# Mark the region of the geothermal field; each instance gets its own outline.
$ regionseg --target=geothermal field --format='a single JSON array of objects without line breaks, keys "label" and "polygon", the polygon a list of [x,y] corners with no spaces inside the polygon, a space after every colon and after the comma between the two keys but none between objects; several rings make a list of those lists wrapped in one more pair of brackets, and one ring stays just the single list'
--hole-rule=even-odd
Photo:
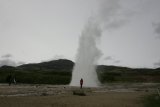
[{"label": "geothermal field", "polygon": [[143,98],[148,95],[155,93],[157,93],[156,89],[160,86],[160,84],[146,83],[144,84],[107,84],[109,85],[93,88],[85,87],[82,89],[78,88],[80,87],[76,87],[65,85],[38,85],[21,84],[8,86],[8,84],[1,84],[0,87],[0,107],[143,107]]},{"label": "geothermal field", "polygon": [[160,107],[160,40],[160,18],[159,7],[160,2],[157,0],[45,0],[5,0],[0,0],[0,83],[0,107],[152,107]]}]

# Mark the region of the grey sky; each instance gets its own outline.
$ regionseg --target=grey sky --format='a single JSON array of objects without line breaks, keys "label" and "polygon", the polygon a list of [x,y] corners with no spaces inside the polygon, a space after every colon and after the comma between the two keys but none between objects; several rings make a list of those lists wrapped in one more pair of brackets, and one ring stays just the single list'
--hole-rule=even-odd
[{"label": "grey sky", "polygon": [[160,61],[156,62],[154,64],[155,67],[159,67],[160,65]]},{"label": "grey sky", "polygon": [[104,58],[104,60],[110,63],[117,64],[121,62],[121,61],[114,58],[112,57],[114,56],[108,56]]},{"label": "grey sky", "polygon": [[13,56],[10,54],[4,54],[6,55],[2,55],[1,58],[11,58]]},{"label": "grey sky", "polygon": [[154,28],[156,33],[158,34],[157,38],[159,38],[160,36],[160,22],[155,23],[154,21],[153,26]]},{"label": "grey sky", "polygon": [[[10,60],[16,63],[25,62],[27,63],[32,62],[39,62],[47,60],[61,58],[65,58],[70,59],[74,61],[76,56],[78,45],[78,40],[82,30],[86,22],[90,16],[103,15],[103,11],[104,13],[110,10],[104,7],[102,14],[98,12],[98,9],[101,9],[101,2],[108,3],[104,0],[0,0],[0,63],[4,60]],[[120,0],[121,6],[115,5],[115,7],[119,8],[123,7],[123,12],[120,13],[120,15],[115,15],[112,22],[108,28],[108,26],[104,26],[106,30],[103,33],[101,40],[98,45],[101,50],[103,54],[102,58],[100,59],[99,64],[109,64],[133,67],[154,67],[155,63],[159,62],[160,58],[160,23],[160,0]],[[106,56],[110,56],[114,58],[114,61],[105,60]],[[11,55],[8,59],[2,56]],[[115,25],[113,22],[118,21],[119,23]]]}]

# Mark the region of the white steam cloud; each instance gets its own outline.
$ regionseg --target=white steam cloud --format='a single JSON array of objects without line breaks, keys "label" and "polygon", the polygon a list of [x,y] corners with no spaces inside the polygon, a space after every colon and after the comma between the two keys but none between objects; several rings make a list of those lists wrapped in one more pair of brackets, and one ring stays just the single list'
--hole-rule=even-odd
[{"label": "white steam cloud", "polygon": [[100,25],[102,30],[104,31],[105,30],[110,30],[115,29],[121,27],[126,24],[127,21],[128,23],[128,17],[132,16],[133,12],[130,11],[132,10],[127,9],[129,10],[125,10],[121,4],[120,4],[122,0],[100,0],[100,3],[99,10],[95,18]]},{"label": "white steam cloud", "polygon": [[79,43],[79,47],[77,57],[76,64],[73,71],[72,75],[72,79],[71,84],[73,86],[79,86],[79,81],[82,77],[84,81],[84,86],[88,86],[93,87],[98,85],[99,84],[97,76],[95,69],[95,65],[97,64],[97,60],[98,60],[100,56],[100,52],[98,48],[96,46],[96,41],[101,35],[101,31],[98,25],[91,20],[87,23],[87,24],[82,32]]},{"label": "white steam cloud", "polygon": [[101,38],[102,33],[104,30],[108,30],[113,28],[117,28],[123,25],[124,25],[125,19],[124,15],[122,15],[121,7],[119,3],[119,0],[101,0],[100,2],[100,6],[99,11],[96,15],[89,18],[82,32],[80,37],[79,44],[78,52],[75,66],[73,70],[71,83],[69,84],[72,86],[79,86],[79,81],[82,77],[84,81],[84,86],[91,87],[95,87],[99,86],[99,82],[97,77],[96,70],[97,61],[98,61],[101,55],[101,53],[99,49],[97,47],[97,40]]}]

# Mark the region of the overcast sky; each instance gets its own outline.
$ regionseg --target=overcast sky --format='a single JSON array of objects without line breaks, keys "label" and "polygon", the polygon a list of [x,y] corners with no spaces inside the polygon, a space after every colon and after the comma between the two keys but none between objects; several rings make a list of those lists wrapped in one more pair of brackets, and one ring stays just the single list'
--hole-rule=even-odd
[{"label": "overcast sky", "polygon": [[[0,0],[0,66],[6,64],[16,66],[17,64],[43,62],[44,61],[61,58],[66,58],[75,61],[78,45],[79,38],[82,30],[89,17],[99,15],[97,11],[101,8],[102,0]],[[99,64],[112,65],[124,66],[131,67],[160,67],[160,0],[120,0],[120,5],[124,8],[120,8],[123,10],[122,18],[124,14],[125,19],[119,23],[118,27],[113,25],[111,28],[106,26],[98,45],[103,55],[99,61]],[[104,13],[108,11],[106,7],[106,11],[103,10]]]}]

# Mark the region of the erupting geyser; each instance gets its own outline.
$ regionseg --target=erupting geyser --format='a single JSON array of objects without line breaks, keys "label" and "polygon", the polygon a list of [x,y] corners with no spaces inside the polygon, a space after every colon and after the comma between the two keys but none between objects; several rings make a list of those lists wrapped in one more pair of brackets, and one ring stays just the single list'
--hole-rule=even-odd
[{"label": "erupting geyser", "polygon": [[97,62],[100,57],[101,54],[99,50],[96,45],[97,40],[101,37],[101,35],[102,31],[107,30],[111,30],[116,29],[124,25],[127,20],[125,19],[128,17],[128,13],[127,11],[123,11],[123,6],[120,5],[120,0],[100,0],[100,6],[97,14],[92,18],[90,18],[88,22],[84,28],[80,37],[79,44],[78,52],[75,66],[74,67],[72,74],[72,79],[70,85],[73,86],[79,86],[80,84],[79,82],[82,77],[84,81],[84,86],[91,87],[95,87],[99,85],[99,83],[96,72],[96,68]]},{"label": "erupting geyser", "polygon": [[97,60],[98,60],[100,56],[100,52],[96,46],[96,42],[98,38],[99,39],[101,35],[101,31],[97,23],[93,22],[93,20],[89,20],[89,21],[86,25],[80,37],[78,52],[75,66],[73,70],[71,83],[69,84],[72,86],[79,86],[80,84],[79,82],[82,77],[84,81],[84,86],[91,87],[95,87],[99,85],[99,82],[97,77],[96,70]]}]

